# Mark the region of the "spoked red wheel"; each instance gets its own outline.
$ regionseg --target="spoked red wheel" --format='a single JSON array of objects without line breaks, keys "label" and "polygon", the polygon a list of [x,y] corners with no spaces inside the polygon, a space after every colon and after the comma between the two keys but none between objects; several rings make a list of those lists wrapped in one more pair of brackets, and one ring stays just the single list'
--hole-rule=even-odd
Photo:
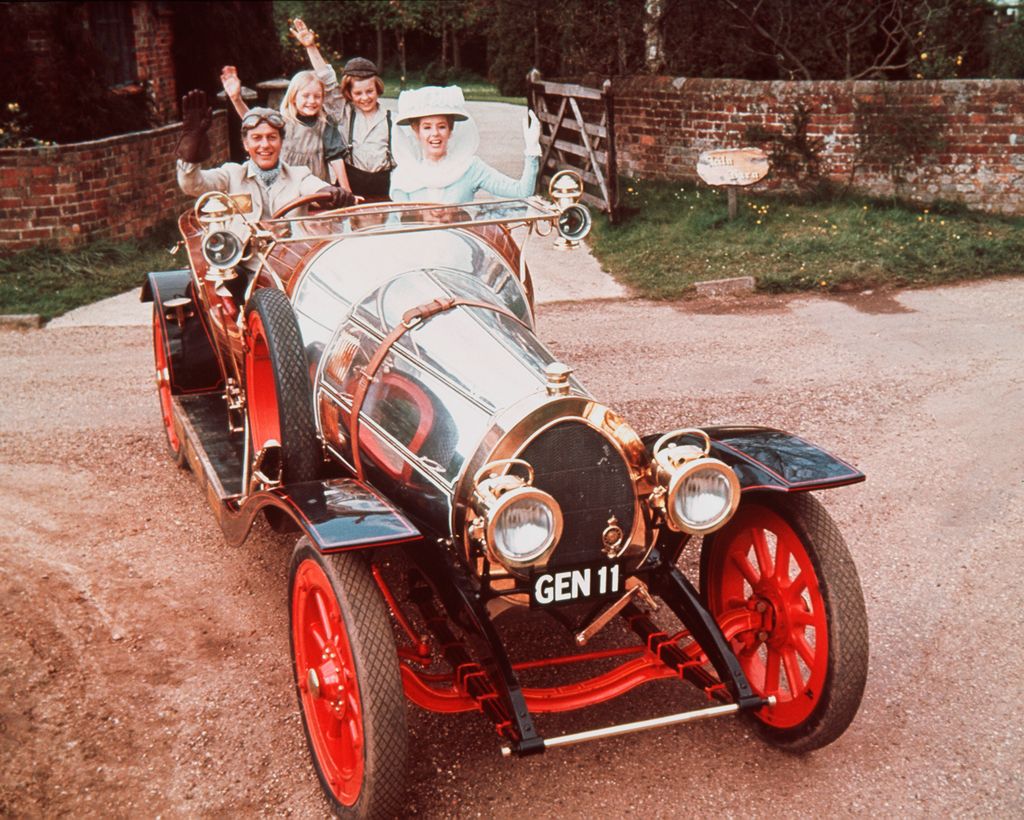
[{"label": "spoked red wheel", "polygon": [[747,625],[729,638],[752,687],[762,696],[774,696],[777,703],[756,713],[764,734],[771,742],[794,751],[808,751],[831,743],[849,726],[859,706],[867,674],[868,638],[863,596],[856,570],[843,539],[823,507],[811,496],[805,495],[743,502],[734,518],[721,531],[705,538],[701,558],[701,589],[710,611],[723,624],[729,624],[731,615],[746,615],[731,621]]},{"label": "spoked red wheel", "polygon": [[354,816],[391,816],[399,812],[404,796],[406,732],[404,696],[387,609],[362,556],[349,553],[323,556],[304,538],[299,541],[292,559],[290,591],[291,641],[297,688],[306,736],[323,789],[338,813]]},{"label": "spoked red wheel", "polygon": [[172,407],[172,392],[168,350],[168,340],[159,304],[155,302],[152,317],[155,372],[162,419],[164,429],[170,454],[173,461],[180,466],[185,466],[184,451],[174,423]]}]

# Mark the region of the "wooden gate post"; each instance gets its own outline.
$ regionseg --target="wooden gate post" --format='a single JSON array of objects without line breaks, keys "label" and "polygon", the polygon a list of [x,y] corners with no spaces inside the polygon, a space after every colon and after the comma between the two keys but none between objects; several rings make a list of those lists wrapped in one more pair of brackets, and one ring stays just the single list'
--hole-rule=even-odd
[{"label": "wooden gate post", "polygon": [[607,157],[607,182],[609,194],[608,205],[608,214],[609,222],[614,224],[617,220],[619,199],[618,184],[617,161],[615,143],[614,114],[614,102],[611,79],[606,79],[602,86],[604,101],[607,134],[605,142]]}]

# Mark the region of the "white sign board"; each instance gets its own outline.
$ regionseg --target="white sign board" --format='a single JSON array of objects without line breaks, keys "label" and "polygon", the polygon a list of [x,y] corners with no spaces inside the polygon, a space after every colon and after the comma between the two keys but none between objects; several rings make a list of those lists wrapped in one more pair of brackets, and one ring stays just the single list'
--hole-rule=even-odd
[{"label": "white sign board", "polygon": [[763,150],[755,148],[742,148],[705,151],[700,154],[697,165],[697,173],[705,183],[715,186],[745,186],[758,182],[766,176],[769,170],[769,163],[767,155]]}]

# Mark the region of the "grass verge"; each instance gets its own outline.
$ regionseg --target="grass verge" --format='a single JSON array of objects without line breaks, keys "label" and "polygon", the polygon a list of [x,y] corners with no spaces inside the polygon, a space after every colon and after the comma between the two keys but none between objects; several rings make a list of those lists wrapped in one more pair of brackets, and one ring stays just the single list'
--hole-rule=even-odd
[{"label": "grass verge", "polygon": [[810,290],[841,291],[887,286],[923,286],[1024,272],[1024,218],[981,214],[956,205],[919,206],[851,197],[820,198],[814,201],[792,196],[741,193],[737,219],[728,221],[726,192],[701,185],[623,180],[620,190],[624,218],[615,226],[597,218],[589,243],[606,270],[643,297],[672,300],[686,295],[696,282],[736,276],[754,275],[759,290],[773,292]]},{"label": "grass verge", "polygon": [[[501,95],[496,87],[484,78],[472,73],[450,74],[443,83],[436,78],[428,79],[424,71],[409,72],[406,78],[405,89],[414,89],[427,85],[457,85],[461,87],[466,101],[501,102],[525,106],[526,102],[525,97],[511,97]],[[385,84],[385,97],[396,98],[402,89],[401,76],[396,72],[386,72],[382,77]]]},{"label": "grass verge", "polygon": [[39,314],[47,320],[75,308],[140,286],[147,271],[177,269],[186,264],[182,252],[173,257],[166,252],[177,240],[177,229],[172,219],[159,226],[142,239],[119,242],[100,240],[81,247],[63,251],[53,247],[42,247],[0,258],[0,314]]}]

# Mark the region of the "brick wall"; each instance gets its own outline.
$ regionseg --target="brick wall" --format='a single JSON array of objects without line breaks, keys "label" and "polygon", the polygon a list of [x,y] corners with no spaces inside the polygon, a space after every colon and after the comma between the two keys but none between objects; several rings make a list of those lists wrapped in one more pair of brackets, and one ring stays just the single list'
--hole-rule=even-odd
[{"label": "brick wall", "polygon": [[161,124],[173,121],[177,115],[177,93],[172,55],[172,11],[168,3],[137,2],[132,3],[133,30],[135,42],[135,54],[139,80],[150,84],[154,112]]},{"label": "brick wall", "polygon": [[[991,212],[1024,213],[1024,80],[964,80],[889,82],[768,82],[660,77],[633,77],[614,80],[617,155],[620,172],[631,177],[695,181],[697,156],[705,149],[759,145],[747,137],[752,126],[780,135],[790,129],[799,104],[808,112],[806,136],[818,142],[822,176],[877,197],[894,195],[927,203],[939,199],[958,201]],[[865,163],[863,149],[866,111],[889,117],[888,126],[911,123],[934,135],[917,157],[911,157],[897,173],[885,162]],[[758,188],[787,187],[793,183],[774,171]]]},{"label": "brick wall", "polygon": [[[0,252],[14,252],[52,241],[66,247],[99,237],[119,239],[138,236],[155,224],[184,210],[193,201],[178,190],[175,173],[174,149],[182,127],[179,122],[148,131],[132,133],[84,143],[0,150]],[[210,134],[214,154],[208,166],[228,160],[226,113],[217,111]]]}]

